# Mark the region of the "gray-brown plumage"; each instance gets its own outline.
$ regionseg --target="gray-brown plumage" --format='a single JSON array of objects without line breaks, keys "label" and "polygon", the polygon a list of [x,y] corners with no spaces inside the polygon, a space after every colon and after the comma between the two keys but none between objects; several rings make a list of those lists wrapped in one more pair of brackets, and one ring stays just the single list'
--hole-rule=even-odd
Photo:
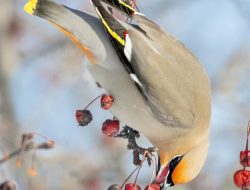
[{"label": "gray-brown plumage", "polygon": [[[124,22],[119,20],[118,28],[124,28],[126,33],[123,39],[120,32],[116,37],[116,28],[111,24],[118,22],[112,15],[105,15],[100,7],[101,0],[94,0],[92,1],[100,19],[87,13],[74,10],[49,0],[31,0],[25,7],[26,12],[45,18],[51,22],[81,48],[85,54],[93,64],[88,65],[89,70],[97,82],[110,94],[114,97],[115,101],[111,111],[119,120],[144,134],[159,150],[160,160],[162,167],[158,174],[160,174],[163,168],[173,160],[177,156],[181,156],[181,158],[166,178],[171,178],[173,184],[179,184],[188,182],[198,175],[205,161],[209,142],[209,134],[211,103],[211,95],[209,81],[203,67],[195,57],[179,42],[153,22],[128,6],[128,9],[134,13],[130,15],[137,22],[136,26]],[[113,47],[110,38],[118,43]],[[112,14],[106,11],[105,14]],[[119,45],[119,52],[116,50]],[[112,0],[118,3],[118,0]],[[106,21],[105,18],[111,18]]]}]

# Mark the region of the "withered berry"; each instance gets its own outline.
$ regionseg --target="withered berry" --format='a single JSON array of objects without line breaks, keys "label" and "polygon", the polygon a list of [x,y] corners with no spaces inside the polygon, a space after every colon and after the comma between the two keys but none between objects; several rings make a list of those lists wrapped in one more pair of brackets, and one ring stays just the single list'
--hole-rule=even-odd
[{"label": "withered berry", "polygon": [[75,114],[76,119],[79,125],[81,126],[85,126],[89,124],[93,119],[92,112],[91,114],[90,110],[77,110]]},{"label": "withered berry", "polygon": [[16,190],[17,186],[15,181],[13,180],[6,180],[8,181],[4,181],[4,182],[0,184],[0,190]]},{"label": "withered berry", "polygon": [[119,185],[115,184],[113,185],[112,185],[107,189],[110,190],[122,190],[122,189]]},{"label": "withered berry", "polygon": [[241,151],[240,154],[240,162],[242,166],[246,167],[250,167],[250,151],[248,150],[243,150],[245,151]]}]

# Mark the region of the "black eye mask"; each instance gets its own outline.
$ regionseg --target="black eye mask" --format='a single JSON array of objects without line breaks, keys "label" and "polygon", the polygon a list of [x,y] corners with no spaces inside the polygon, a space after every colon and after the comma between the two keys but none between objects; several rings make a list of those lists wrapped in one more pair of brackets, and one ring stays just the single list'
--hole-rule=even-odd
[{"label": "black eye mask", "polygon": [[182,159],[183,157],[183,155],[179,156],[177,156],[172,159],[169,163],[168,165],[169,167],[169,173],[166,180],[166,183],[170,185],[170,186],[174,186],[175,184],[173,182],[172,178],[172,174],[175,168],[179,163]]}]

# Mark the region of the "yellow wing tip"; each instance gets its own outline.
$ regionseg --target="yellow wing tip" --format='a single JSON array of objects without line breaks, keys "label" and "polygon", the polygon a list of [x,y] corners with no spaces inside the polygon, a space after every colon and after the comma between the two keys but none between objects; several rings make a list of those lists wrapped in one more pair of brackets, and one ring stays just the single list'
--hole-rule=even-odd
[{"label": "yellow wing tip", "polygon": [[119,3],[131,10],[136,13],[138,12],[132,7],[123,1],[119,0]]},{"label": "yellow wing tip", "polygon": [[37,3],[39,1],[35,0],[28,0],[30,1],[26,3],[24,7],[24,11],[31,15],[33,15],[36,9]]}]

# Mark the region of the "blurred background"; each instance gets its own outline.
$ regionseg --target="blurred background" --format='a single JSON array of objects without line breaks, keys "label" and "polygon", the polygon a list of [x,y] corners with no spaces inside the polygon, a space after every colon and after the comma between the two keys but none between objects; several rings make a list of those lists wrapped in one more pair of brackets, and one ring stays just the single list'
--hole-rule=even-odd
[{"label": "blurred background", "polygon": [[[37,172],[37,176],[31,177],[26,173],[31,164],[31,152],[25,154],[23,167],[18,169],[15,164],[16,158],[1,165],[0,182],[9,179],[14,179],[18,184],[19,189],[36,190],[54,190],[83,189],[96,190],[105,189],[113,183],[121,184],[134,168],[132,164],[132,153],[126,150],[126,141],[119,139],[105,139],[100,131],[103,120],[113,117],[106,111],[102,111],[97,102],[90,107],[94,117],[94,121],[84,129],[77,126],[74,115],[76,109],[83,109],[90,101],[101,93],[92,80],[84,65],[87,61],[79,49],[62,34],[47,22],[37,17],[32,17],[23,12],[24,0],[0,0],[0,143],[1,147],[10,152],[20,147],[21,134],[32,131],[40,132],[57,143],[55,149],[44,151],[38,151],[35,165]],[[250,0],[222,0],[218,1],[210,0],[138,0],[139,10],[172,34],[194,53],[205,66],[211,81],[213,97],[212,114],[211,143],[206,163],[200,175],[190,183],[184,186],[178,186],[173,189],[198,190],[229,190],[238,189],[234,186],[232,177],[235,171],[241,168],[239,162],[239,153],[245,146],[247,123],[250,117]],[[86,11],[93,12],[90,2],[86,0],[60,0],[60,2],[70,7]],[[143,187],[149,183],[152,170],[145,165],[139,179],[139,184]],[[148,146],[149,142],[142,138],[139,143],[144,146]]]}]

